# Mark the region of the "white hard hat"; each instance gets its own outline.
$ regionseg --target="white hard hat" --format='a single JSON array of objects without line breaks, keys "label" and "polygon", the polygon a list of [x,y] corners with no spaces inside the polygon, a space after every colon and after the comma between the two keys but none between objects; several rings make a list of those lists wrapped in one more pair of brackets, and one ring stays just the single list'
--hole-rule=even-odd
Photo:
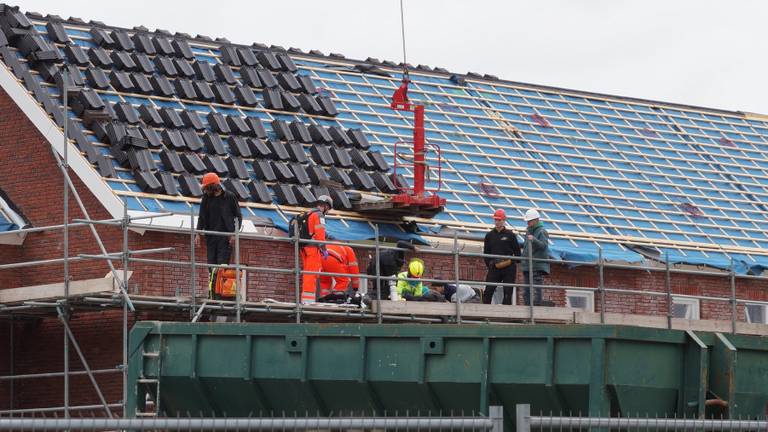
[{"label": "white hard hat", "polygon": [[333,201],[331,197],[327,195],[322,195],[318,197],[317,198],[317,204],[324,203],[328,205],[332,208],[333,208]]},{"label": "white hard hat", "polygon": [[529,209],[525,212],[524,219],[526,222],[540,218],[539,212],[535,209]]}]

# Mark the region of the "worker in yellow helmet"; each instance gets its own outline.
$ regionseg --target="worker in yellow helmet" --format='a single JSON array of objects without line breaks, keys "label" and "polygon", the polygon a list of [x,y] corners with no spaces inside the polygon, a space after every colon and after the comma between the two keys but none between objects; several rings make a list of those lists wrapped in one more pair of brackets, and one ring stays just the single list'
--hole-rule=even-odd
[{"label": "worker in yellow helmet", "polygon": [[422,284],[421,280],[406,280],[409,279],[420,279],[424,273],[425,267],[424,263],[421,259],[413,258],[408,265],[408,270],[398,274],[395,289],[390,291],[390,300],[398,301],[401,300],[414,300],[428,293],[429,289]]}]

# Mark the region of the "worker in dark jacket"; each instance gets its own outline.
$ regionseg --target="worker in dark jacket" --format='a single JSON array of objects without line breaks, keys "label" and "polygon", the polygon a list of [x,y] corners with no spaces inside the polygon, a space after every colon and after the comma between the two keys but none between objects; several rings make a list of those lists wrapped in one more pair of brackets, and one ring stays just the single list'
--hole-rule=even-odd
[{"label": "worker in dark jacket", "polygon": [[[398,249],[391,249],[381,250],[379,254],[379,276],[391,276],[397,275],[406,261],[406,251],[414,251],[414,245],[404,240],[399,240],[396,245]],[[378,281],[375,279],[376,273],[376,269],[375,256],[370,260],[365,272],[374,278],[373,291],[368,294],[372,299],[376,298],[377,281],[381,292],[381,299],[389,299],[390,295],[390,280],[382,280]]]},{"label": "worker in dark jacket", "polygon": [[[203,176],[202,187],[204,194],[201,201],[197,225],[198,230],[233,233],[240,228],[242,221],[242,214],[237,199],[233,193],[223,190],[219,177],[214,173],[208,173]],[[228,264],[230,259],[232,247],[234,243],[234,235],[221,235],[205,234],[208,264]],[[195,246],[200,247],[200,233],[195,236]],[[211,276],[213,276],[213,269],[211,269]],[[209,289],[214,285],[210,283]]]},{"label": "worker in dark jacket", "polygon": [[[530,305],[530,291],[533,290],[534,301],[533,304],[537,306],[542,305],[542,292],[541,288],[534,288],[543,284],[543,277],[550,273],[550,262],[540,261],[549,259],[549,247],[548,234],[540,220],[540,216],[538,211],[534,209],[530,209],[525,212],[524,218],[527,224],[526,238],[522,254],[522,266],[524,280],[529,286],[524,292],[524,301],[526,305]],[[530,272],[532,272],[532,280],[534,287],[530,286],[531,276]],[[531,265],[529,262],[529,253],[533,260]]]},{"label": "worker in dark jacket", "polygon": [[[485,235],[483,254],[498,255],[509,257],[519,257],[521,252],[519,243],[514,232],[506,228],[506,215],[503,209],[495,210],[493,217],[495,225],[493,229]],[[490,304],[497,286],[492,284],[497,282],[514,284],[516,280],[516,261],[509,258],[493,258],[484,258],[487,269],[486,282],[492,283],[487,285],[483,294],[483,303]],[[503,286],[504,294],[502,304],[511,305],[514,291],[514,286]]]}]

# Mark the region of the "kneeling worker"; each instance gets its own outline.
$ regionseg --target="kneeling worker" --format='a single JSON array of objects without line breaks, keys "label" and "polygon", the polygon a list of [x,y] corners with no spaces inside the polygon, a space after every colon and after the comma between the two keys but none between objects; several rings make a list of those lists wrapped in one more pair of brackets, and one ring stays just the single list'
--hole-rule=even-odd
[{"label": "kneeling worker", "polygon": [[353,293],[349,291],[357,291],[359,286],[359,277],[357,277],[359,270],[356,256],[354,250],[350,247],[345,245],[330,244],[326,246],[328,257],[322,260],[322,271],[324,272],[354,275],[356,276],[320,275],[320,301],[328,301],[333,302],[344,301]]},{"label": "kneeling worker", "polygon": [[480,303],[482,298],[480,290],[473,288],[469,285],[465,284],[445,283],[437,283],[433,285],[433,290],[444,297],[444,301],[455,303],[459,302],[464,303]]},{"label": "kneeling worker", "polygon": [[424,272],[424,263],[421,259],[413,258],[408,265],[408,270],[398,274],[395,288],[390,290],[390,300],[396,301],[403,300],[416,300],[430,291],[425,287],[420,280],[410,281],[406,279],[420,279]]},{"label": "kneeling worker", "polygon": [[[396,276],[400,271],[407,259],[407,255],[411,254],[415,249],[413,244],[404,240],[397,241],[397,249],[387,249],[382,251],[379,255],[379,276],[388,277]],[[377,280],[376,277],[377,270],[375,257],[370,256],[370,260],[365,272],[372,277],[373,284],[372,288],[369,292],[370,297],[376,298],[377,294],[377,287],[380,287],[381,299],[385,300],[390,298],[390,285],[394,285],[393,280]]]}]

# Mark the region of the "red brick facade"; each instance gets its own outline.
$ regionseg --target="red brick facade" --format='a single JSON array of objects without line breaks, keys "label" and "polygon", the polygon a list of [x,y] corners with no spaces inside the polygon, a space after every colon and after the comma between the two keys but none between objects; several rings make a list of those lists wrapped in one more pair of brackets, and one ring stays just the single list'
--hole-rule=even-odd
[{"label": "red brick facade", "polygon": [[[4,92],[0,91],[0,186],[34,226],[62,224],[62,179],[49,145]],[[0,375],[62,371],[63,326],[54,318],[10,321],[0,319]],[[120,310],[106,310],[102,312],[75,311],[71,326],[92,369],[113,368],[122,362],[122,324]],[[0,410],[62,405],[62,378],[16,381],[0,380]],[[130,264],[134,274],[130,283],[131,292],[150,295],[170,296],[190,294],[190,271],[186,268],[166,265]],[[62,257],[62,232],[30,233],[22,247],[0,246],[0,264]],[[243,240],[241,250],[241,262],[247,265],[291,269],[294,261],[293,248],[289,243]],[[294,298],[293,275],[252,271],[248,274],[247,295],[252,302],[268,298],[290,301]],[[130,249],[173,247],[173,251],[152,257],[163,259],[188,261],[189,257],[189,236],[155,232],[142,235],[131,232],[129,238]],[[661,315],[667,314],[666,297],[611,293],[606,296],[606,310],[610,312]],[[62,280],[62,264],[0,271],[0,289],[57,282]],[[681,294],[729,297],[730,289],[727,278],[674,274],[671,281],[672,292]],[[605,270],[605,284],[609,287],[664,292],[664,273],[623,270]],[[549,284],[596,288],[599,275],[594,267],[569,268],[555,264]],[[452,256],[423,254],[427,268],[426,277],[454,277]],[[102,277],[109,271],[105,262],[92,260],[72,263],[71,270],[73,280]],[[72,404],[98,404],[96,394],[85,376],[72,377]],[[738,279],[738,297],[768,301],[768,281]],[[79,228],[72,230],[70,255],[99,252],[88,229]],[[109,403],[122,399],[121,374],[98,375],[98,381]],[[729,319],[731,306],[726,302],[700,301],[701,319]],[[93,219],[102,219],[110,217],[83,184],[73,175],[77,189]],[[460,277],[464,280],[484,280],[485,270],[480,259],[467,257],[460,262]],[[109,252],[121,250],[121,230],[102,226],[97,229]],[[545,292],[545,297],[564,305],[564,291]],[[203,295],[206,272],[201,268],[197,275],[198,295]],[[369,250],[357,249],[361,270],[367,266]],[[70,205],[72,219],[84,217],[72,198]],[[73,370],[83,370],[73,351],[69,362]],[[197,260],[202,263],[205,259],[202,249],[197,254]],[[11,350],[10,337],[12,324],[14,342]],[[743,306],[738,312],[743,321]],[[130,323],[137,318],[131,314]]]}]

